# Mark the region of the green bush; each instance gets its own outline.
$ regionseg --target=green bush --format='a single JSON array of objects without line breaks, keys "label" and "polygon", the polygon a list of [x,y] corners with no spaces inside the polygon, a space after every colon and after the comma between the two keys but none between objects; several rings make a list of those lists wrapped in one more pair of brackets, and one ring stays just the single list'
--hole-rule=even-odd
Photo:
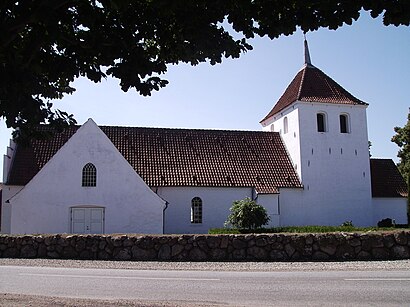
[{"label": "green bush", "polygon": [[242,200],[234,201],[232,206],[230,209],[231,212],[226,222],[225,223],[225,227],[231,227],[239,229],[245,229],[254,230],[269,223],[270,218],[265,208],[249,198],[246,198]]},{"label": "green bush", "polygon": [[350,219],[350,221],[346,221],[341,224],[341,227],[354,227],[353,223]]}]

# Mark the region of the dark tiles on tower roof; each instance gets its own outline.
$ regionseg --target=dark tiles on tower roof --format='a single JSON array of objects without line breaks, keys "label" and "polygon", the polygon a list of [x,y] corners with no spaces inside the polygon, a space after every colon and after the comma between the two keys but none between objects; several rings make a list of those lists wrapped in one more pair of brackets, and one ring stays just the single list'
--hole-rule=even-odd
[{"label": "dark tiles on tower roof", "polygon": [[303,69],[299,71],[273,108],[262,121],[263,121],[285,109],[287,107],[296,101],[338,104],[366,105],[366,103],[358,99],[352,95],[341,86],[319,69],[312,65],[305,65]]}]

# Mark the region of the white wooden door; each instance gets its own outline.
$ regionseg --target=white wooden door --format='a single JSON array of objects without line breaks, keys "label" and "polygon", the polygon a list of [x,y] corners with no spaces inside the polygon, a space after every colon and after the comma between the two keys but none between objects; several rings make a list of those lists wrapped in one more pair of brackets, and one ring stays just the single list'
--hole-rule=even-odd
[{"label": "white wooden door", "polygon": [[104,227],[104,208],[71,208],[71,227],[72,233],[85,234],[99,234],[103,233]]}]

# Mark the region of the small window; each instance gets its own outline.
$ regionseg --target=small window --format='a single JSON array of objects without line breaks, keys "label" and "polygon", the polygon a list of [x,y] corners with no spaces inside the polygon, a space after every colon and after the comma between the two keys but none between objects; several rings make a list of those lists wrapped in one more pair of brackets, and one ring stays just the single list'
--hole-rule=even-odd
[{"label": "small window", "polygon": [[347,133],[349,132],[348,119],[348,115],[344,114],[342,114],[339,116],[340,122],[340,132],[343,133]]},{"label": "small window", "polygon": [[317,131],[320,132],[325,132],[326,130],[326,117],[324,113],[317,113]]},{"label": "small window", "polygon": [[83,168],[82,173],[82,186],[85,187],[95,187],[96,185],[96,178],[97,173],[95,165],[91,163],[87,163]]},{"label": "small window", "polygon": [[283,121],[284,123],[284,134],[287,134],[288,132],[288,118],[286,117],[285,116]]},{"label": "small window", "polygon": [[202,202],[201,198],[197,197],[196,197],[192,199],[191,204],[191,223],[197,224],[202,223]]}]

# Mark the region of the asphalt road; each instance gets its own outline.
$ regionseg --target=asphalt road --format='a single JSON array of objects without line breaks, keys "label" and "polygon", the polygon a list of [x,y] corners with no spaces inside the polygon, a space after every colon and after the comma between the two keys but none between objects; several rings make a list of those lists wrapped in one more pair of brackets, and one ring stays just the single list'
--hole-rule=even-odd
[{"label": "asphalt road", "polygon": [[349,271],[289,271],[263,272],[159,270],[149,270],[39,267],[25,266],[0,266],[0,293],[82,298],[112,300],[121,299],[157,303],[181,305],[197,304],[219,306],[316,306],[320,305],[345,306],[410,306],[410,270],[385,271],[381,270]]}]

